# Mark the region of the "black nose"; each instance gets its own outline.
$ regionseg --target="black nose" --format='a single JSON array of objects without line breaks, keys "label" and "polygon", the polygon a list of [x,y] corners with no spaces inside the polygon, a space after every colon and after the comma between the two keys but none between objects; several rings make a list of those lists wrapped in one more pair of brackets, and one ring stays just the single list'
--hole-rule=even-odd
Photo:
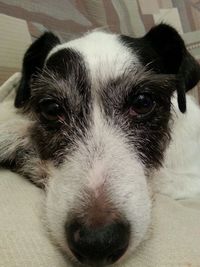
[{"label": "black nose", "polygon": [[130,233],[130,228],[128,223],[117,222],[100,227],[88,227],[85,225],[78,222],[74,222],[66,227],[67,238],[69,247],[74,255],[81,263],[93,265],[102,264],[111,264],[117,261],[125,252],[128,246]]}]

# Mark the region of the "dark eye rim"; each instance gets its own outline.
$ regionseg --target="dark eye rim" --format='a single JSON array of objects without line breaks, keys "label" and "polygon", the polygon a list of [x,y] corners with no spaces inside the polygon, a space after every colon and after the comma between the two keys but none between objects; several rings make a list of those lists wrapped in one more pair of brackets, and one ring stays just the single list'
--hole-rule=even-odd
[{"label": "dark eye rim", "polygon": [[37,112],[42,119],[48,122],[55,123],[55,122],[59,122],[58,120],[58,116],[55,116],[55,118],[51,118],[49,117],[48,119],[48,114],[45,114],[45,112],[42,108],[42,104],[48,103],[48,101],[50,106],[50,104],[54,104],[58,105],[58,106],[60,110],[59,114],[65,113],[64,112],[60,105],[56,100],[50,98],[46,98],[41,100],[38,102]]},{"label": "dark eye rim", "polygon": [[134,115],[129,114],[130,117],[135,120],[143,120],[147,119],[152,115],[153,115],[154,112],[156,108],[157,104],[156,100],[152,94],[144,92],[138,92],[140,93],[135,93],[135,94],[131,96],[131,101],[129,98],[128,108],[127,112],[129,113],[131,108],[133,107],[133,99],[134,99],[139,96],[142,95],[144,95],[150,98],[152,102],[152,106],[150,110],[147,112],[142,114],[138,113],[137,113]]}]

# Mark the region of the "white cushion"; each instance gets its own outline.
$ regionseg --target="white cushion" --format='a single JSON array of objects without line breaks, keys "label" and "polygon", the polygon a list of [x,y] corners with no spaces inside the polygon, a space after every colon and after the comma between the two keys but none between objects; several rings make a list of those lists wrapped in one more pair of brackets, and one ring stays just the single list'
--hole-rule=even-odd
[{"label": "white cushion", "polygon": [[[0,267],[62,267],[71,266],[56,247],[51,241],[45,229],[44,212],[43,204],[45,200],[45,193],[34,185],[18,175],[6,170],[0,170]],[[196,199],[184,201],[175,201],[167,197],[161,195],[157,195],[153,211],[153,224],[149,239],[142,244],[129,261],[119,266],[128,267],[165,267],[200,266],[200,199]]]}]

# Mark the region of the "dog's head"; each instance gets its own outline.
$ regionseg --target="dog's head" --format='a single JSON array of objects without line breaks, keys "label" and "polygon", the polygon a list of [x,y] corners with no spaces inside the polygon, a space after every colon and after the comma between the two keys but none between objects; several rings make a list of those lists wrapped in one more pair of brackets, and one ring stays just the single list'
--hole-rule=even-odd
[{"label": "dog's head", "polygon": [[186,109],[185,92],[193,87],[200,78],[200,68],[193,58],[187,51],[183,41],[176,31],[169,26],[163,24],[155,27],[142,38],[133,38],[125,36],[100,32],[92,32],[78,39],[62,44],[57,37],[50,33],[46,33],[33,43],[26,53],[24,59],[21,83],[18,89],[15,104],[16,108],[22,108],[32,114],[36,121],[31,131],[32,139],[42,159],[52,163],[47,189],[46,215],[50,232],[56,241],[68,255],[79,263],[100,266],[113,263],[127,255],[130,255],[143,239],[150,224],[151,208],[150,176],[153,171],[161,166],[165,149],[170,139],[170,131],[168,123],[170,118],[171,98],[173,91],[177,91],[179,108],[184,113]]}]

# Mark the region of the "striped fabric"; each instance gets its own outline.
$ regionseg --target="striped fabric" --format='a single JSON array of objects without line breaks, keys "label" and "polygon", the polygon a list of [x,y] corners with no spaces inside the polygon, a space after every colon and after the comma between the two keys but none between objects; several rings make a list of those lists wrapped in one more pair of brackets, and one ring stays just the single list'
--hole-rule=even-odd
[{"label": "striped fabric", "polygon": [[[45,30],[52,30],[65,40],[68,40],[82,33],[95,28],[100,28],[133,36],[138,37],[144,34],[154,25],[160,22],[167,22],[175,27],[183,37],[190,52],[200,61],[200,0],[110,0],[47,0],[43,1],[33,0],[0,0],[0,13],[25,20],[30,34],[33,39],[39,36]],[[200,86],[192,91],[196,98],[200,100]],[[10,65],[11,73],[17,68]],[[3,66],[0,65],[1,71],[3,71]]]}]

